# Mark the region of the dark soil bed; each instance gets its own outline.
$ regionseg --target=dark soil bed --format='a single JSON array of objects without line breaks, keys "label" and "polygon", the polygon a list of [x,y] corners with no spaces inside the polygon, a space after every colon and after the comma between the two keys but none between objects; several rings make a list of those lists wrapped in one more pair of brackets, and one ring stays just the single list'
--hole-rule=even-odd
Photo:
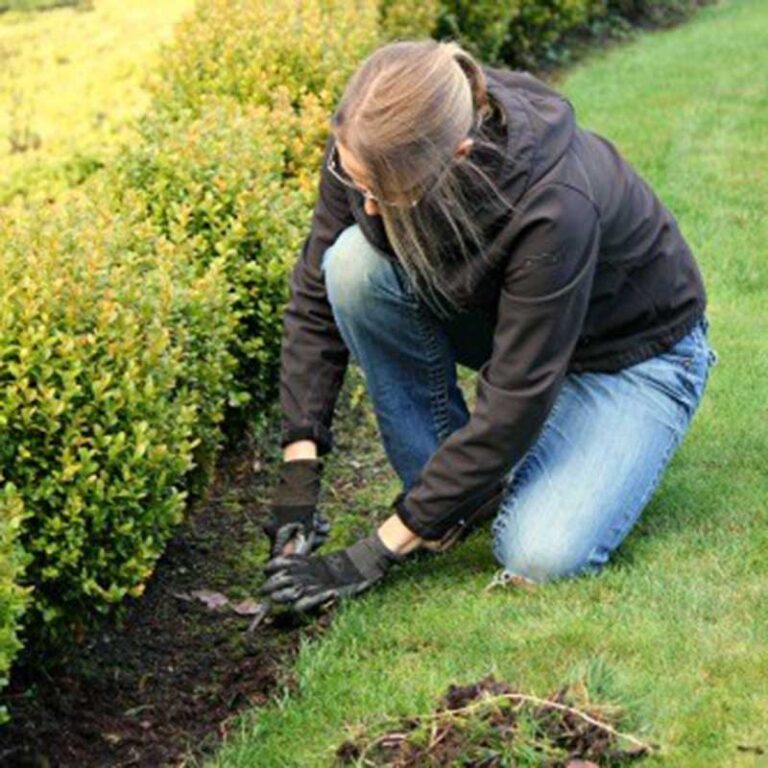
[{"label": "dark soil bed", "polygon": [[[332,620],[333,610],[302,618],[283,611],[270,614],[253,634],[246,631],[252,619],[232,610],[240,601],[258,597],[268,546],[261,525],[269,511],[270,498],[281,456],[277,407],[262,432],[223,454],[214,481],[205,498],[194,504],[158,563],[142,597],[130,600],[123,623],[109,622],[101,632],[88,638],[62,669],[44,671],[39,664],[14,668],[5,695],[12,721],[0,730],[0,766],[55,768],[116,768],[120,766],[192,766],[216,751],[237,713],[266,703],[274,692],[293,686],[292,663],[301,638],[320,635]],[[355,540],[389,511],[355,503],[358,493],[395,477],[382,450],[360,370],[352,364],[339,397],[335,422],[336,450],[325,459],[321,508],[330,511],[337,543]],[[191,594],[205,589],[206,602]],[[210,608],[225,595],[229,604]]]},{"label": "dark soil bed", "polygon": [[279,671],[292,660],[301,633],[316,634],[327,624],[329,614],[309,624],[288,614],[275,615],[252,635],[245,631],[251,620],[228,607],[212,608],[188,594],[197,590],[220,592],[234,600],[252,595],[261,579],[260,563],[253,552],[254,542],[265,544],[260,525],[268,510],[267,479],[251,470],[255,453],[244,448],[225,457],[207,497],[196,505],[163,554],[142,598],[133,600],[121,627],[112,622],[84,644],[66,667],[51,673],[33,669],[14,669],[7,695],[13,721],[0,732],[0,764],[7,766],[153,766],[187,764],[212,751],[226,734],[229,719],[243,708],[264,704],[277,685],[291,686],[290,674]]}]

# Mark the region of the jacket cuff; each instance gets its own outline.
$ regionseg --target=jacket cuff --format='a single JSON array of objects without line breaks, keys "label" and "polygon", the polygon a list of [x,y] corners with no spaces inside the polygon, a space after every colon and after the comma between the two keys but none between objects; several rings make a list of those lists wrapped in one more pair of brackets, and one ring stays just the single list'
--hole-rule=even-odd
[{"label": "jacket cuff", "polygon": [[439,530],[431,526],[424,525],[415,518],[413,514],[406,505],[406,492],[400,492],[393,503],[393,507],[396,514],[404,525],[413,533],[425,540],[432,541],[437,541],[441,540],[447,531],[442,529]]},{"label": "jacket cuff", "polygon": [[504,486],[504,480],[501,478],[476,492],[466,499],[453,506],[451,510],[430,524],[423,522],[424,514],[421,522],[409,506],[407,493],[403,491],[399,493],[392,505],[401,522],[414,533],[428,541],[440,541],[457,526],[463,526],[474,520],[481,520],[485,518],[488,503],[500,494]]},{"label": "jacket cuff", "polygon": [[332,432],[322,424],[315,423],[313,424],[299,426],[283,424],[281,431],[280,445],[282,449],[287,445],[298,440],[308,439],[314,441],[317,447],[317,456],[321,457],[331,452],[334,446]]}]

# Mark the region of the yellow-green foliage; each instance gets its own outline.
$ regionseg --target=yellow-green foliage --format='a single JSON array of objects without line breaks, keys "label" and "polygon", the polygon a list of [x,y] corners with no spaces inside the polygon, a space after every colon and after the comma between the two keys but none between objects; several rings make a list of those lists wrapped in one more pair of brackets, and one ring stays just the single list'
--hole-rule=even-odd
[{"label": "yellow-green foliage", "polygon": [[118,168],[122,182],[133,192],[139,191],[148,216],[171,241],[190,249],[199,264],[206,265],[219,256],[224,258],[226,275],[238,298],[235,307],[239,324],[233,347],[241,363],[239,394],[229,399],[236,404],[251,399],[254,410],[263,407],[276,393],[283,306],[287,298],[286,262],[297,255],[304,235],[307,208],[303,196],[285,180],[285,154],[294,140],[292,107],[286,98],[269,109],[262,105],[241,105],[231,97],[214,96],[203,104],[199,116],[170,125],[162,119],[144,120],[142,143],[123,157]]},{"label": "yellow-green foliage", "polygon": [[315,199],[322,148],[328,135],[330,114],[349,76],[378,41],[378,5],[374,2],[328,2],[272,3],[259,0],[209,0],[181,26],[174,44],[166,50],[162,68],[152,85],[153,107],[140,125],[141,140],[123,155],[117,169],[117,186],[140,191],[150,217],[173,242],[188,244],[203,265],[218,254],[226,257],[227,273],[238,299],[239,328],[234,350],[240,362],[238,392],[251,395],[251,416],[276,394],[283,311],[288,295],[288,273],[295,262],[307,233]]},{"label": "yellow-green foliage", "polygon": [[[13,485],[9,483],[0,492],[0,693],[7,683],[7,674],[14,657],[21,647],[21,643],[17,636],[20,622],[28,601],[31,588],[18,585],[29,557],[19,545],[18,535],[21,524],[27,513],[24,508],[23,501]],[[7,713],[4,707],[0,705],[0,725],[7,720]]]},{"label": "yellow-green foliage", "polygon": [[384,40],[403,39],[422,39],[432,36],[438,15],[439,0],[425,0],[416,4],[410,0],[380,0],[380,25],[381,35]]},{"label": "yellow-green foliage", "polygon": [[[166,240],[127,197],[121,207],[96,204],[83,196],[72,196],[59,206],[18,211],[0,224],[0,387],[0,481],[14,483],[30,515],[23,524],[19,541],[33,558],[27,570],[27,580],[36,587],[29,613],[47,634],[82,626],[128,594],[139,594],[182,511],[190,488],[190,472],[197,467],[207,473],[218,442],[217,424],[230,386],[232,361],[227,351],[232,329],[229,294],[220,260],[203,269],[191,259],[188,250]],[[107,198],[106,190],[90,188],[94,200]]]},{"label": "yellow-green foliage", "polygon": [[0,205],[16,195],[37,198],[46,198],[80,181],[109,159],[116,144],[131,139],[130,122],[147,108],[148,95],[142,88],[143,79],[157,64],[157,50],[161,42],[168,39],[179,17],[193,8],[195,0],[97,0],[77,8],[59,8],[41,13],[0,13]]},{"label": "yellow-green foliage", "polygon": [[[166,47],[161,67],[151,86],[155,99],[152,109],[175,115],[186,106],[198,111],[205,96],[214,94],[231,96],[243,104],[261,104],[271,107],[288,97],[298,121],[308,116],[311,130],[317,132],[317,120],[326,117],[349,76],[378,41],[378,4],[372,0],[308,0],[300,2],[270,2],[266,0],[207,0],[198,5],[195,14],[182,21],[172,46]],[[298,128],[297,136],[306,136],[306,129]]]}]

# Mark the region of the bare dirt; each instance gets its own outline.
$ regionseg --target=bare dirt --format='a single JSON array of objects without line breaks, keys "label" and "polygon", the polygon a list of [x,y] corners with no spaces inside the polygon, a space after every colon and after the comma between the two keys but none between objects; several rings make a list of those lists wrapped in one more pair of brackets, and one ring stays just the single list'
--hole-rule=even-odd
[{"label": "bare dirt", "polygon": [[0,764],[6,766],[58,766],[97,767],[185,765],[213,751],[227,733],[228,723],[242,709],[264,704],[278,686],[291,686],[290,663],[302,635],[322,632],[331,614],[308,621],[288,613],[273,616],[256,633],[248,634],[249,617],[238,615],[230,606],[213,607],[189,595],[200,589],[230,597],[233,604],[253,593],[262,579],[258,562],[249,562],[248,553],[263,534],[260,527],[268,512],[265,477],[252,471],[254,451],[244,447],[221,460],[216,480],[206,497],[197,504],[166,549],[142,597],[133,599],[123,623],[109,622],[98,635],[90,638],[57,670],[44,669],[38,664],[15,669],[6,695],[13,720],[0,733]]}]

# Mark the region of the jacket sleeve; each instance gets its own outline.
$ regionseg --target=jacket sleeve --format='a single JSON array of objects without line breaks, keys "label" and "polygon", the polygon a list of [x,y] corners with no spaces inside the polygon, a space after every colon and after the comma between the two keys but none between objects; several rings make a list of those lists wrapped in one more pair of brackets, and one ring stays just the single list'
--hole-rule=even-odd
[{"label": "jacket sleeve", "polygon": [[598,255],[601,222],[594,204],[580,190],[555,182],[528,192],[507,239],[510,256],[503,275],[491,356],[478,371],[476,386],[476,404],[466,424],[449,435],[429,458],[416,482],[395,500],[395,509],[402,522],[416,534],[427,540],[441,539],[455,524],[461,524],[466,515],[498,492],[505,477],[536,440],[559,392],[587,311]]},{"label": "jacket sleeve", "polygon": [[295,440],[310,439],[316,442],[319,457],[332,450],[333,440],[331,427],[335,405],[342,385],[349,358],[349,351],[335,322],[327,296],[321,265],[322,255],[335,241],[344,228],[355,222],[344,186],[327,171],[326,164],[332,145],[332,136],[328,137],[324,151],[317,198],[308,235],[290,275],[289,299],[284,312],[281,346],[279,396],[281,411],[280,446],[284,447]]}]

